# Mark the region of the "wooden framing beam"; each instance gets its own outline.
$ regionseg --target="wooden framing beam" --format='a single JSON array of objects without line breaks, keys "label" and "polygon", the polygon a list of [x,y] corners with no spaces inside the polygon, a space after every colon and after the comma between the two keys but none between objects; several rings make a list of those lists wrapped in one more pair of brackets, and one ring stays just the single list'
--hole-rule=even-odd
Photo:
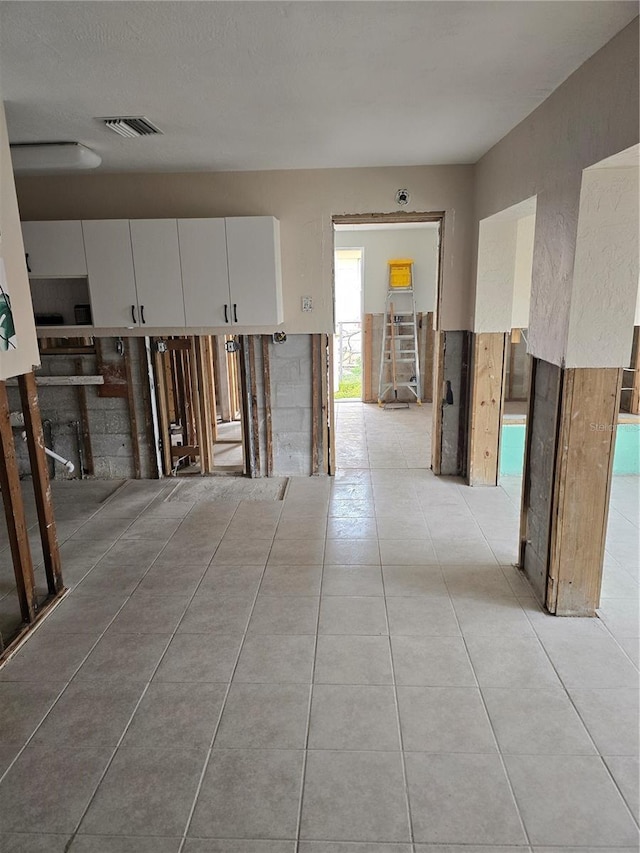
[{"label": "wooden framing beam", "polygon": [[362,355],[363,371],[363,377],[362,398],[363,402],[376,402],[373,393],[373,315],[369,313],[364,315],[362,345],[363,351]]},{"label": "wooden framing beam", "polygon": [[322,474],[329,474],[330,458],[329,435],[329,386],[328,375],[330,359],[329,351],[330,345],[329,336],[324,332],[320,337],[321,349],[320,356],[321,378],[321,403],[320,408],[322,420]]},{"label": "wooden framing beam", "polygon": [[334,364],[334,349],[333,336],[328,336],[328,396],[329,410],[328,414],[329,448],[329,455],[327,473],[332,476],[336,473],[336,450],[335,429]]},{"label": "wooden framing beam", "polygon": [[167,397],[167,389],[165,367],[165,357],[155,349],[156,338],[151,345],[154,347],[153,358],[153,362],[155,374],[155,383],[157,402],[158,417],[161,436],[161,445],[163,469],[163,473],[167,476],[171,475],[172,466],[172,462],[168,408]]},{"label": "wooden framing beam", "polygon": [[211,453],[211,467],[214,468],[214,452],[213,445],[217,438],[217,418],[216,391],[213,350],[213,338],[208,335],[202,338],[203,344],[203,354],[204,368],[208,398],[208,403],[210,423]]},{"label": "wooden framing beam", "polygon": [[532,429],[534,413],[534,393],[536,377],[536,367],[538,360],[527,354],[529,362],[526,424],[525,429],[525,445],[523,479],[521,496],[519,553],[518,566],[523,571],[525,566],[525,553],[528,542],[528,528],[527,517],[530,497],[531,483],[531,465]]},{"label": "wooden framing beam", "polygon": [[616,431],[619,408],[622,370],[617,368],[571,368],[564,371],[553,501],[549,566],[547,578],[546,608],[557,615],[594,615],[599,604]]},{"label": "wooden framing beam", "polygon": [[273,429],[272,420],[271,387],[270,352],[270,335],[261,335],[262,357],[263,381],[265,416],[266,461],[266,477],[273,477],[274,458],[273,455]]},{"label": "wooden framing beam", "polygon": [[199,457],[200,471],[201,475],[205,473],[208,465],[208,453],[206,444],[202,410],[203,396],[200,382],[201,378],[200,367],[198,356],[198,339],[195,335],[189,338],[189,349],[183,352],[183,356],[188,358],[188,368],[189,388],[192,412],[192,418],[195,440],[191,443],[200,449],[192,455]]},{"label": "wooden framing beam", "polygon": [[640,414],[640,326],[635,326],[634,331],[631,358],[629,368],[625,368],[623,375],[623,385],[624,389],[621,396],[621,408],[628,413],[635,415]]},{"label": "wooden framing beam", "polygon": [[432,439],[431,467],[434,475],[440,475],[442,466],[442,410],[444,394],[444,381],[445,345],[446,341],[444,332],[438,331],[435,335],[436,344],[434,348],[433,393],[433,416]]},{"label": "wooden framing beam", "polygon": [[200,431],[198,442],[201,449],[201,474],[212,474],[213,464],[213,436],[211,407],[210,403],[211,399],[207,366],[207,358],[205,338],[200,336],[194,339],[195,359],[197,368],[198,398],[198,406],[200,413],[199,427]]},{"label": "wooden framing beam", "polygon": [[502,418],[504,404],[507,336],[503,333],[478,333],[473,336],[469,454],[468,461],[469,485],[497,485],[499,476],[499,458]]},{"label": "wooden framing beam", "polygon": [[32,479],[46,576],[49,593],[54,596],[64,589],[56,527],[54,515],[42,424],[34,373],[30,372],[19,377],[19,386],[32,475]]},{"label": "wooden framing beam", "polygon": [[134,474],[135,479],[141,479],[141,460],[138,433],[137,418],[133,388],[132,372],[131,365],[131,338],[124,338],[124,357],[125,373],[127,384],[127,402],[129,415]]},{"label": "wooden framing beam", "polygon": [[420,365],[423,378],[423,396],[422,398],[424,402],[433,402],[433,389],[434,379],[433,375],[434,365],[434,357],[435,335],[433,327],[433,320],[434,316],[433,312],[428,312],[422,315],[424,347],[424,357]]},{"label": "wooden framing beam", "polygon": [[252,416],[253,398],[251,392],[250,363],[250,338],[246,335],[239,336],[240,349],[238,353],[239,357],[239,378],[241,386],[241,392],[240,396],[244,463],[246,475],[252,478],[259,476],[259,472],[256,468],[256,460],[254,444],[254,432],[252,426]]},{"label": "wooden framing beam", "polygon": [[162,473],[158,470],[156,451],[155,447],[156,441],[154,429],[153,412],[151,402],[151,396],[148,376],[147,349],[146,338],[138,338],[138,367],[141,380],[142,400],[142,407],[144,415],[144,431],[147,449],[148,449],[148,469],[150,477],[159,477]]},{"label": "wooden framing beam", "polygon": [[25,623],[33,623],[38,607],[32,559],[29,542],[12,429],[10,422],[10,410],[5,381],[0,381],[0,485],[19,602],[22,618]]},{"label": "wooden framing beam", "polygon": [[[80,472],[83,475],[93,475],[94,471],[94,465],[89,420],[86,389],[84,383],[79,383],[76,389],[77,401],[78,401],[83,448],[84,471]],[[83,372],[84,368],[82,359],[78,358],[74,362],[76,374],[78,379],[83,379]]]},{"label": "wooden framing beam", "polygon": [[321,392],[320,385],[321,379],[320,340],[321,336],[318,334],[311,334],[312,361],[312,460],[311,471],[312,475],[317,475],[320,471],[320,442]]}]

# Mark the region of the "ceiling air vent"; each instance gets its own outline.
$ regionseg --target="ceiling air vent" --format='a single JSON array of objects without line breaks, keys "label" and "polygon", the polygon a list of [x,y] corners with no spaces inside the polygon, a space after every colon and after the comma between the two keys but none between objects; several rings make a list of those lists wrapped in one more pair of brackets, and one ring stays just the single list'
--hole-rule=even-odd
[{"label": "ceiling air vent", "polygon": [[112,130],[120,136],[132,138],[133,137],[162,134],[162,130],[153,125],[147,118],[141,117],[114,117],[101,119],[104,123],[106,127]]}]

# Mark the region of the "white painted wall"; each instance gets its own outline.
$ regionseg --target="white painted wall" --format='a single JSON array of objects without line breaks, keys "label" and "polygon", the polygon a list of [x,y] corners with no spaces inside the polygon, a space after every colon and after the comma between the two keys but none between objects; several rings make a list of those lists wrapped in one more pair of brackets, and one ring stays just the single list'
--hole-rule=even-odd
[{"label": "white painted wall", "polygon": [[511,328],[528,328],[529,320],[533,256],[536,215],[532,214],[518,220],[517,227],[513,299]]},{"label": "white painted wall", "polygon": [[0,257],[3,261],[6,275],[6,289],[10,296],[17,338],[17,348],[4,352],[0,350],[0,381],[29,372],[33,366],[40,364],[22,237],[3,103],[0,98]]},{"label": "white painted wall", "polygon": [[[473,166],[426,166],[321,170],[162,174],[99,174],[50,177],[24,177],[17,180],[21,214],[24,220],[115,218],[137,218],[272,215],[280,220],[284,303],[284,330],[289,333],[333,332],[333,215],[401,211],[394,198],[398,188],[407,188],[411,194],[411,211],[422,212],[444,211],[442,329],[467,329],[470,292],[470,256],[473,191]],[[314,308],[312,313],[301,312],[301,296],[312,296]]]},{"label": "white painted wall", "polygon": [[418,311],[426,312],[433,311],[436,303],[438,264],[438,229],[434,227],[416,229],[368,230],[347,231],[336,230],[335,237],[336,248],[363,248],[363,267],[364,313],[383,313],[388,287],[388,260],[395,258],[412,258],[414,262],[413,270],[416,307]]},{"label": "white painted wall", "polygon": [[536,214],[536,198],[532,197],[481,221],[479,226],[473,331],[477,333],[485,332],[506,332],[514,328],[526,328],[528,321],[532,271],[532,256]]},{"label": "white painted wall", "polygon": [[[529,339],[530,353],[557,365],[564,363],[568,353],[568,335],[580,195],[583,170],[638,143],[640,123],[638,93],[638,18],[624,29],[573,74],[540,106],[487,153],[476,166],[476,214],[478,222],[526,198],[537,195],[536,232],[534,250]],[[601,361],[606,364],[619,344],[600,338],[597,345],[603,349]],[[574,349],[572,363],[580,357]],[[589,355],[589,364],[593,358],[593,350]]]},{"label": "white painted wall", "polygon": [[597,168],[585,170],[582,185],[566,353],[566,367],[617,367],[629,364],[633,337],[633,321],[638,296],[640,219],[639,214],[639,170],[637,166],[629,168]]},{"label": "white painted wall", "polygon": [[477,333],[490,332],[505,332],[511,329],[518,219],[491,218],[481,221],[479,227],[478,260],[475,301],[475,314],[473,331]]}]

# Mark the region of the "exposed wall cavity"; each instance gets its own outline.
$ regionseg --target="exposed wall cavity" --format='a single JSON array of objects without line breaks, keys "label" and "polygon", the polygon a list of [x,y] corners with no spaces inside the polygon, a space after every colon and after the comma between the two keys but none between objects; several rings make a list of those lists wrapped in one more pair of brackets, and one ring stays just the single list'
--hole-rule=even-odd
[{"label": "exposed wall cavity", "polygon": [[[469,341],[469,333],[465,331],[445,332],[444,361],[443,373],[445,385],[444,398],[442,402],[442,434],[441,457],[441,474],[459,476],[466,470],[466,430],[468,407]],[[434,404],[440,402],[435,399]]]},{"label": "exposed wall cavity", "polygon": [[[134,439],[140,456],[140,473],[142,477],[152,477],[156,475],[145,426],[145,399],[147,378],[140,357],[131,358],[131,384],[136,415],[136,437],[132,439],[132,423],[126,386],[123,356],[116,352],[115,339],[105,337],[101,342],[101,357],[94,354],[74,355],[41,355],[42,365],[35,376],[74,376],[81,372],[86,376],[104,375],[106,385],[83,385],[83,390],[69,385],[39,386],[38,393],[46,444],[57,453],[74,464],[76,470],[70,475],[60,463],[50,463],[50,474],[56,478],[78,478],[82,467],[88,475],[101,479],[121,479],[135,477]],[[19,440],[20,431],[16,430],[16,447],[21,475],[31,474],[26,443]],[[21,411],[18,388],[9,388],[11,411]],[[86,417],[81,400],[83,394],[86,400]],[[111,390],[115,396],[100,396]]]},{"label": "exposed wall cavity", "polygon": [[526,539],[521,548],[521,560],[522,566],[540,601],[546,601],[546,582],[550,548],[552,501],[556,460],[558,423],[562,377],[562,369],[545,361],[535,359],[534,378],[531,391],[530,416],[528,425],[530,452],[525,478],[523,501],[526,511]]}]

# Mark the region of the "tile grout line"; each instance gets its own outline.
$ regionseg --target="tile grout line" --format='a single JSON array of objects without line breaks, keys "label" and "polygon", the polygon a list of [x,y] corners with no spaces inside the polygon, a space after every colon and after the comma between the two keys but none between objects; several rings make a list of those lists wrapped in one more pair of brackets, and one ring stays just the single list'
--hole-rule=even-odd
[{"label": "tile grout line", "polygon": [[492,719],[491,719],[474,665],[468,647],[466,638],[462,630],[452,597],[447,582],[446,574],[443,571],[444,581],[451,601],[454,614],[461,636],[467,657],[482,704],[487,721],[492,733],[493,738],[502,770],[504,774],[519,821],[523,833],[530,851],[534,848],[522,814],[511,779],[508,773],[505,760],[498,741]]},{"label": "tile grout line", "polygon": [[[202,575],[192,594],[189,598],[186,606],[167,642],[143,689],[102,773],[84,810],[72,832],[70,837],[64,849],[64,853],[68,851],[78,834],[79,829],[97,795],[99,789],[115,759],[116,755],[124,740],[135,715],[146,695],[153,679],[162,663],[169,647],[176,636],[185,615],[195,596],[211,563],[203,571]],[[102,639],[107,630],[113,623],[125,605],[129,601],[160,555],[158,555],[138,582],[123,604],[100,637],[98,641]],[[167,542],[160,553],[162,553],[181,525],[179,525]],[[137,521],[153,502],[152,500],[136,518]],[[69,685],[81,667],[79,667],[68,683]],[[191,510],[182,519],[186,518]],[[86,657],[83,664],[87,661]]]},{"label": "tile grout line", "polygon": [[318,610],[316,621],[316,628],[314,640],[313,659],[307,716],[301,775],[300,794],[296,819],[295,844],[295,852],[299,852],[301,841],[302,818],[306,777],[306,772],[309,749],[311,718],[315,680],[320,619],[322,610],[322,593],[324,577],[326,542],[326,536],[329,519],[329,508],[328,506],[325,530],[325,535],[319,593]]},{"label": "tile grout line", "polygon": [[[406,813],[408,822],[409,836],[409,842],[413,851],[415,851],[415,837],[409,785],[408,774],[400,714],[398,692],[391,637],[391,632],[388,611],[386,590],[383,567],[381,562],[380,570],[382,583],[385,614],[391,671],[394,701],[399,742],[405,800]],[[379,549],[380,560],[381,554]]]},{"label": "tile grout line", "polygon": [[[96,639],[71,675],[31,734],[5,769],[0,775],[0,784],[1,784],[35,736],[55,707],[82,667],[88,659],[127,603],[135,589],[125,598],[121,605],[106,626],[102,632],[100,632]],[[27,637],[25,641],[16,652],[21,651],[27,643],[47,621],[48,617],[47,615],[38,625],[36,629]],[[70,589],[64,600],[68,601],[70,597],[76,590],[81,582],[97,566],[97,562],[93,567],[88,570],[82,578],[80,582]],[[155,499],[156,499],[157,495],[147,504],[133,520],[132,524],[141,517],[148,507]],[[121,539],[118,537],[109,548],[103,556]],[[3,668],[14,658],[10,657],[3,664]],[[101,510],[97,510],[87,521],[94,517]],[[80,634],[85,632],[67,632],[65,633]],[[120,489],[117,489],[109,498],[113,497]],[[7,683],[20,683],[7,679]],[[53,609],[49,615],[52,615],[55,611]],[[121,488],[127,484],[125,483]]]},{"label": "tile grout line", "polygon": [[[606,773],[611,780],[633,822],[636,826],[640,827],[640,822],[631,809],[619,785],[595,741],[587,724],[574,701],[571,694],[547,650],[543,642],[539,640],[540,645],[544,653],[555,673],[569,701],[585,730],[595,750],[595,755],[590,757],[597,757],[604,768]],[[607,689],[605,688],[584,688],[587,689]],[[629,689],[627,688],[617,688],[620,689]]]},{"label": "tile grout line", "polygon": [[[216,723],[198,780],[192,803],[189,811],[177,853],[182,853],[187,842],[188,834],[195,812],[198,800],[201,793],[205,778],[214,750],[214,745],[227,702],[242,651],[247,638],[249,625],[254,612],[257,600],[267,567],[269,556],[275,540],[275,529],[274,535],[256,589],[239,648],[227,683],[225,692]],[[227,528],[235,516],[242,502],[240,501],[229,522]],[[212,567],[210,563],[208,568]]]}]

